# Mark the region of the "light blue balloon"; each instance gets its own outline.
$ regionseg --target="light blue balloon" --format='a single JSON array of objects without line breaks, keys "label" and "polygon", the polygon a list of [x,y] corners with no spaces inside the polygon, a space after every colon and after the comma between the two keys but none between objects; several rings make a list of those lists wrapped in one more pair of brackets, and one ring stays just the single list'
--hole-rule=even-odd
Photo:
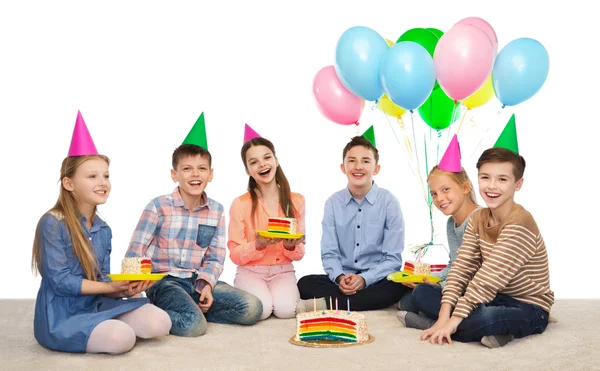
[{"label": "light blue balloon", "polygon": [[433,59],[427,50],[422,46],[414,42],[408,41],[404,41],[394,45],[384,56],[380,68],[381,82],[385,92],[392,101],[399,106],[407,110],[414,110],[421,106],[427,99],[431,93],[435,84],[435,69]]},{"label": "light blue balloon", "polygon": [[340,38],[337,44],[335,59],[335,69],[338,77],[345,87],[353,93],[363,99],[370,101],[378,100],[383,94],[383,87],[381,86],[379,70],[382,58],[389,48],[385,39],[375,31],[367,27],[359,26],[355,26],[345,31]]},{"label": "light blue balloon", "polygon": [[495,61],[492,73],[492,80],[495,93],[500,102],[505,106],[513,106],[522,103],[537,93],[543,85],[548,75],[549,67],[549,57],[548,53],[542,44],[536,40],[529,38],[520,38],[512,41],[503,48],[498,55]]}]

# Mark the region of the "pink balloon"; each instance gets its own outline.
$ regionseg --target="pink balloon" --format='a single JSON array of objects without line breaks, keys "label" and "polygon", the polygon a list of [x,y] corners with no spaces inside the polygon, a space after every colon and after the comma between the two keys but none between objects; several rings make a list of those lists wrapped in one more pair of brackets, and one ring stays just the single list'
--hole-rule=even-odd
[{"label": "pink balloon", "polygon": [[457,24],[444,34],[439,40],[434,53],[434,63],[437,80],[447,96],[455,100],[462,100],[476,92],[486,81],[492,70],[494,61],[493,46],[486,34],[477,27],[461,24]]},{"label": "pink balloon", "polygon": [[457,24],[471,25],[477,27],[487,35],[492,44],[493,48],[493,53],[494,59],[497,54],[498,50],[498,41],[497,36],[492,26],[488,22],[481,18],[477,17],[468,17],[463,19],[456,23]]},{"label": "pink balloon", "polygon": [[360,117],[364,107],[364,100],[350,92],[341,82],[336,74],[334,66],[328,66],[321,69],[316,75],[313,82],[313,91],[317,105],[320,111],[325,117],[334,122],[339,124],[346,125],[356,124]]}]

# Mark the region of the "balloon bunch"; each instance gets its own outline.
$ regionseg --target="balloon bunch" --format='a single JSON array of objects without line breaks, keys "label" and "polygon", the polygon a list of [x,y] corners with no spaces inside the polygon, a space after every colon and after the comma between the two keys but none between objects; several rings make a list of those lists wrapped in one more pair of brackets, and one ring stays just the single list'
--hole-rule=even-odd
[{"label": "balloon bunch", "polygon": [[461,104],[467,109],[480,107],[495,97],[505,106],[514,106],[527,100],[538,92],[547,78],[549,67],[548,53],[541,43],[531,38],[521,38],[511,41],[498,54],[498,39],[492,26],[486,21],[477,17],[468,17],[459,21],[445,33],[435,28],[413,28],[403,33],[395,43],[385,39],[371,28],[360,26],[351,27],[341,35],[336,47],[334,65],[325,67],[318,72],[313,82],[313,90],[318,107],[324,116],[333,122],[344,125],[357,124],[364,108],[364,101],[372,101],[386,114],[399,119],[406,111],[418,110],[419,115],[427,125],[436,130],[443,130],[458,119]]},{"label": "balloon bunch", "polygon": [[[406,148],[409,167],[421,184],[424,200],[429,208],[431,231],[430,245],[433,238],[433,203],[425,180],[431,165],[437,164],[437,158],[429,159],[432,152],[436,158],[439,153],[442,130],[446,129],[449,137],[451,125],[460,117],[463,109],[469,110],[483,106],[496,97],[503,107],[518,105],[534,96],[544,84],[549,71],[549,56],[543,45],[534,39],[522,38],[511,41],[500,50],[496,32],[488,22],[478,17],[469,17],[461,20],[445,32],[435,28],[413,28],[403,33],[395,42],[385,39],[373,29],[362,26],[355,26],[345,31],[338,40],[335,52],[335,63],[320,70],[313,81],[313,91],[318,108],[327,119],[341,125],[357,125],[364,109],[365,101],[371,101],[388,116],[396,118],[404,129],[403,116],[407,111],[411,112],[412,138],[402,129],[403,138],[397,142]],[[414,124],[415,110],[428,127],[429,135]],[[427,143],[432,140],[437,140],[437,150]],[[453,132],[458,133],[465,118],[465,113],[458,128]],[[421,131],[423,136],[422,142],[415,132]]]}]

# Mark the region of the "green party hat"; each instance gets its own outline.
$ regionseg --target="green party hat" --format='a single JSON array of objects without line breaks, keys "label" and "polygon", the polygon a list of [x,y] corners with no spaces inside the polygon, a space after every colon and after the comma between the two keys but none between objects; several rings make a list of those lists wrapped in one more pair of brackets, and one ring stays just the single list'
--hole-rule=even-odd
[{"label": "green party hat", "polygon": [[494,145],[494,148],[505,148],[519,155],[517,136],[515,118],[514,113],[508,122]]},{"label": "green party hat", "polygon": [[374,147],[376,147],[376,143],[374,131],[374,127],[372,124],[361,136],[368,140],[372,143]]},{"label": "green party hat", "polygon": [[182,144],[191,144],[199,146],[204,148],[208,151],[206,131],[205,124],[204,113],[203,111],[192,128],[189,132]]}]

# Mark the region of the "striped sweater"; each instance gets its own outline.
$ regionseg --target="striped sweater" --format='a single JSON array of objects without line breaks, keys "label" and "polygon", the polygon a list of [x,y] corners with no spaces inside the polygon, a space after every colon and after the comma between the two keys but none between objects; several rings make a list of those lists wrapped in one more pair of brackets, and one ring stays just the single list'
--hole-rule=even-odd
[{"label": "striped sweater", "polygon": [[519,301],[537,305],[549,313],[554,301],[554,294],[550,287],[548,260],[544,241],[531,214],[520,205],[515,204],[504,222],[492,227],[488,227],[492,214],[487,207],[473,213],[465,231],[463,242],[450,271],[443,292],[442,303],[451,304],[454,308],[453,316],[465,318],[479,305],[489,303],[500,293],[511,296]]}]

